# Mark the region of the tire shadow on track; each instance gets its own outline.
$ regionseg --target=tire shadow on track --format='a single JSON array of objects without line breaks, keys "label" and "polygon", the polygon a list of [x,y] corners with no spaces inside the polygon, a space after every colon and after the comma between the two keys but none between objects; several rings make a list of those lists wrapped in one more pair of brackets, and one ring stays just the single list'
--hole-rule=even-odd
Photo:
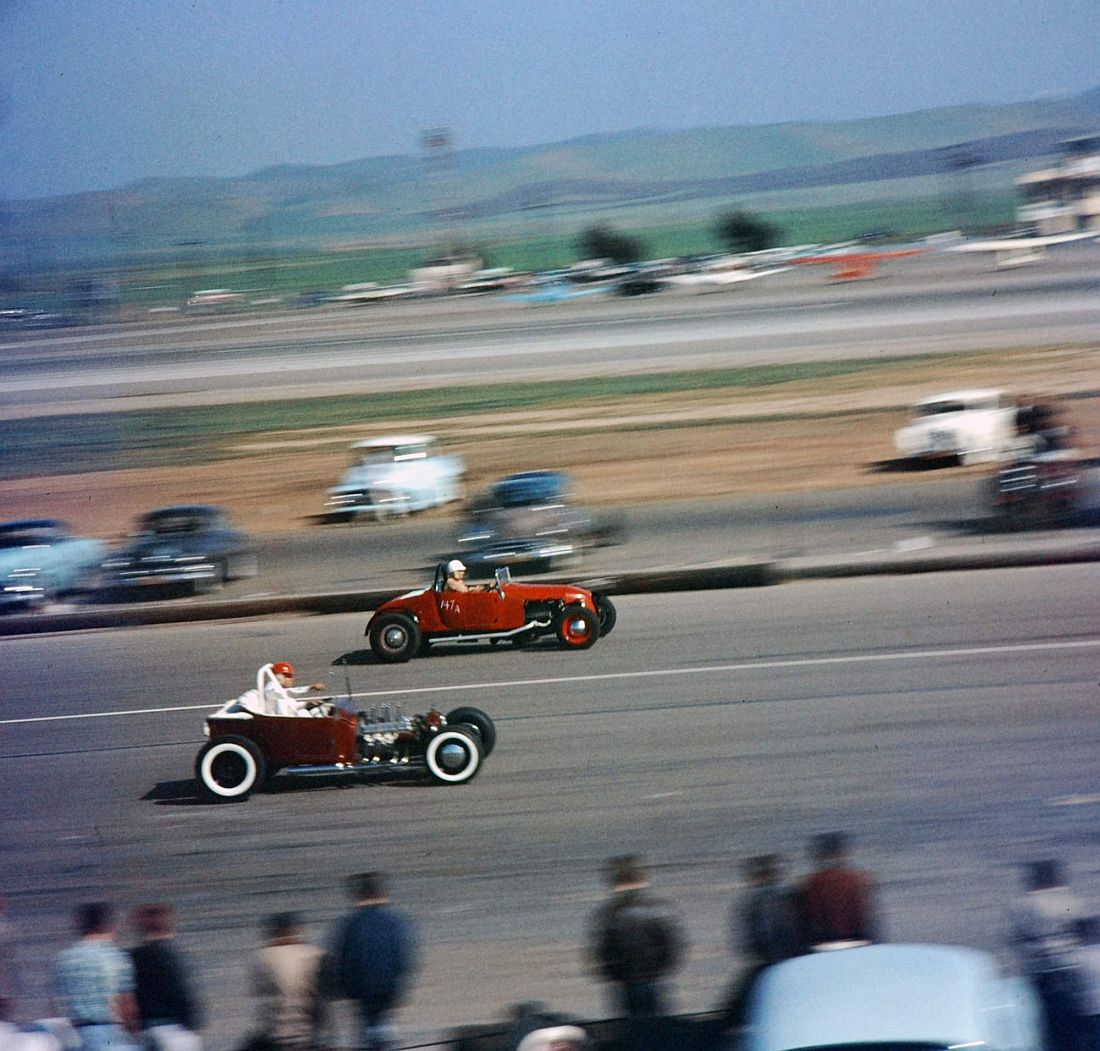
[{"label": "tire shadow on track", "polygon": [[194,779],[189,778],[184,780],[179,780],[158,782],[155,786],[141,797],[141,801],[150,801],[162,806],[175,806],[206,805],[197,795]]},{"label": "tire shadow on track", "polygon": [[[283,784],[277,778],[261,789],[257,789],[256,794],[266,796],[373,787],[398,788],[437,788],[430,780],[420,776],[412,776],[404,770],[380,771],[371,776],[364,776],[361,780],[350,781],[345,778],[318,778],[307,783]],[[228,804],[203,799],[197,796],[194,779],[159,782],[142,796],[140,800],[152,802],[158,806],[190,806],[219,808]]]}]

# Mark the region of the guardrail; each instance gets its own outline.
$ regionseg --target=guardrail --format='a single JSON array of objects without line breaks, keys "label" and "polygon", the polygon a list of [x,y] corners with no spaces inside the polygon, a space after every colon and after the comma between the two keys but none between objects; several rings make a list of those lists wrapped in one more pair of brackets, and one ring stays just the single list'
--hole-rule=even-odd
[{"label": "guardrail", "polygon": [[[891,575],[1092,562],[1100,560],[1100,538],[1091,530],[1089,538],[1061,538],[1043,543],[1025,542],[984,543],[970,548],[936,548],[757,561],[634,572],[582,576],[569,581],[611,595],[644,594],[770,586],[792,581],[878,575]],[[286,615],[323,615],[369,612],[404,589],[379,590],[190,601],[163,602],[78,608],[63,611],[13,615],[0,619],[0,636],[8,636]]]}]

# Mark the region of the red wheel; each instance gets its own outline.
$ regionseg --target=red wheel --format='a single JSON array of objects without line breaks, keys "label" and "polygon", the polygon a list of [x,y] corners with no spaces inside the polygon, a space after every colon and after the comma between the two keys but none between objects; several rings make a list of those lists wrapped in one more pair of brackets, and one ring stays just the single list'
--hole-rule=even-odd
[{"label": "red wheel", "polygon": [[583,606],[571,605],[564,608],[556,621],[555,630],[560,643],[567,648],[583,649],[592,646],[600,635],[598,616]]}]

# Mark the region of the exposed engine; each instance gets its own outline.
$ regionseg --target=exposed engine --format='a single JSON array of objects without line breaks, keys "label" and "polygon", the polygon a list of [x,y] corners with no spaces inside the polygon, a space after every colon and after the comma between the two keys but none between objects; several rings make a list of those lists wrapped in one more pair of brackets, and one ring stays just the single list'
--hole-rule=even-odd
[{"label": "exposed engine", "polygon": [[535,623],[543,627],[550,626],[562,608],[562,603],[558,601],[549,601],[543,600],[526,602],[524,606],[524,614],[527,624]]},{"label": "exposed engine", "polygon": [[412,716],[403,716],[400,705],[385,704],[359,712],[358,748],[360,761],[373,762],[407,763],[423,731],[434,732],[444,725],[445,721],[440,713],[433,709],[424,715]]}]

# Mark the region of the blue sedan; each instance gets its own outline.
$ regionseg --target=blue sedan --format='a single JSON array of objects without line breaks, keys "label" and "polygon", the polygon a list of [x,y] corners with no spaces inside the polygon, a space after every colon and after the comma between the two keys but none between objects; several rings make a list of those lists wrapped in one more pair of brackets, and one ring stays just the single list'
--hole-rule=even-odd
[{"label": "blue sedan", "polygon": [[0,612],[18,612],[40,609],[61,596],[89,589],[107,549],[104,541],[74,536],[65,524],[55,519],[31,519],[0,524]]}]

